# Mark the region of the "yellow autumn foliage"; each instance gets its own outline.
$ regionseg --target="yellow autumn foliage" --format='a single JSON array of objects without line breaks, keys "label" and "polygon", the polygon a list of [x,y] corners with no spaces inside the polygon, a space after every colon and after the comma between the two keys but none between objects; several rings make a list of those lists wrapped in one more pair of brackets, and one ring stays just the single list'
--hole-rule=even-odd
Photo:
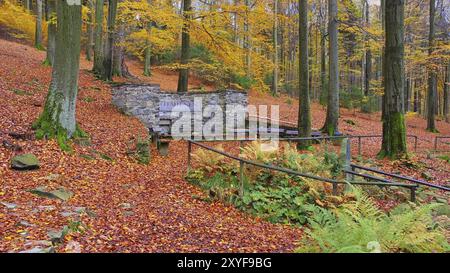
[{"label": "yellow autumn foliage", "polygon": [[[16,38],[25,39],[29,41],[33,41],[35,36],[35,27],[36,17],[22,7],[11,3],[10,1],[6,0],[0,6],[0,24],[4,26],[17,32],[18,33],[13,34]],[[46,40],[47,34],[47,23],[44,19],[42,28],[43,34],[43,39]]]}]

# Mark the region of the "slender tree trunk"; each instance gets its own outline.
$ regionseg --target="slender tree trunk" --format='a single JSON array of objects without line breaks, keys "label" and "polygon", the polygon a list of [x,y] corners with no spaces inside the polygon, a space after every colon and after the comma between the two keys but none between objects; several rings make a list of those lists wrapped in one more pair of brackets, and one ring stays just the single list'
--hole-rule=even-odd
[{"label": "slender tree trunk", "polygon": [[[310,100],[309,72],[308,49],[308,0],[299,0],[299,84],[300,88],[299,93],[299,108],[298,125],[299,137],[311,137],[311,123]],[[309,145],[309,143],[299,143],[299,148],[305,147]]]},{"label": "slender tree trunk", "polygon": [[250,33],[250,25],[249,21],[250,9],[251,9],[250,5],[250,0],[245,0],[245,4],[246,8],[244,22],[244,34],[245,32],[244,39],[245,58],[245,62],[246,76],[251,79],[251,54]]},{"label": "slender tree trunk", "polygon": [[56,20],[56,10],[57,0],[48,0],[47,3],[47,19],[48,23],[47,25],[48,29],[47,38],[48,36],[47,48],[46,53],[47,51],[46,59],[44,62],[45,65],[51,66],[55,63],[54,62],[56,43],[56,33],[57,29]]},{"label": "slender tree trunk", "polygon": [[320,80],[321,84],[320,97],[320,103],[324,105],[325,105],[327,101],[327,97],[328,89],[327,91],[326,72],[326,44],[325,33],[324,33],[322,34],[321,35],[321,49],[320,53],[321,57],[320,64]]},{"label": "slender tree trunk", "polygon": [[[371,112],[372,108],[371,105],[372,101],[370,97],[370,85],[372,69],[372,55],[369,43],[367,38],[366,42],[366,46],[367,48],[365,53],[364,68],[364,95],[367,99],[367,103],[364,104],[362,108],[363,112]],[[370,6],[368,1],[366,0],[365,3],[365,21],[366,27],[370,27]]]},{"label": "slender tree trunk", "polygon": [[[189,35],[190,27],[190,20],[192,8],[191,7],[191,0],[183,0],[184,5],[183,8],[183,12],[184,22],[182,34],[181,58],[181,65],[186,66],[188,65],[190,57],[189,51],[190,49],[190,33]],[[188,81],[189,71],[187,67],[184,67],[179,70],[179,74],[177,92],[188,92]]]},{"label": "slender tree trunk", "polygon": [[104,10],[104,0],[96,0],[95,7],[95,34],[94,53],[94,57],[93,72],[98,75],[104,74],[103,69],[103,32]]},{"label": "slender tree trunk", "polygon": [[[428,85],[427,111],[427,131],[434,132],[438,132],[436,128],[435,121],[435,116],[437,96],[437,74],[434,68],[432,66],[429,70]],[[435,0],[430,0],[430,6],[429,13],[430,11],[429,20],[429,56],[433,55],[435,44]]]},{"label": "slender tree trunk", "polygon": [[338,17],[337,19],[338,11],[337,0],[329,0],[328,3],[329,13],[328,11],[329,20],[328,24],[329,44],[329,70],[328,93],[328,97],[327,114],[324,126],[323,126],[322,130],[332,136],[338,131],[339,105],[339,73],[338,50]]},{"label": "slender tree trunk", "polygon": [[94,41],[94,26],[93,28],[94,20],[94,5],[93,0],[88,0],[87,2],[89,10],[87,16],[88,17],[87,24],[87,33],[86,52],[86,59],[89,61],[93,60],[92,59],[92,52]]},{"label": "slender tree trunk", "polygon": [[44,0],[36,0],[36,11],[35,38],[35,42],[34,46],[38,49],[43,49],[42,42],[42,24],[43,10],[42,1]]},{"label": "slender tree trunk", "polygon": [[274,95],[278,94],[278,17],[278,0],[274,0],[274,21],[273,32],[274,52],[274,57],[273,59],[274,63],[272,91],[272,95]]},{"label": "slender tree trunk", "polygon": [[113,61],[114,51],[115,35],[116,35],[115,31],[117,7],[118,0],[109,0],[108,12],[107,33],[107,37],[104,49],[103,68],[103,73],[100,78],[107,81],[112,81],[113,69]]},{"label": "slender tree trunk", "polygon": [[384,157],[397,158],[406,155],[407,151],[406,144],[406,133],[404,115],[404,101],[403,97],[404,89],[404,0],[390,0],[385,2],[385,44],[383,66],[385,97],[383,101],[383,131],[382,148],[379,154],[380,157]]},{"label": "slender tree trunk", "polygon": [[[147,36],[145,52],[144,66],[144,70],[143,75],[146,76],[151,76],[151,43],[150,39],[151,35],[152,22],[149,22],[147,28]],[[147,0],[148,4],[151,5],[152,0]]]},{"label": "slender tree trunk", "polygon": [[52,74],[52,78],[44,109],[38,120],[33,125],[37,138],[56,138],[61,146],[65,145],[65,140],[73,136],[77,131],[75,115],[78,86],[79,61],[80,51],[81,27],[81,5],[73,4],[69,5],[67,0],[57,2],[57,26],[55,60]]},{"label": "slender tree trunk", "polygon": [[446,68],[446,77],[444,81],[444,114],[445,120],[446,122],[450,122],[450,93],[449,95],[450,89],[450,61]]}]

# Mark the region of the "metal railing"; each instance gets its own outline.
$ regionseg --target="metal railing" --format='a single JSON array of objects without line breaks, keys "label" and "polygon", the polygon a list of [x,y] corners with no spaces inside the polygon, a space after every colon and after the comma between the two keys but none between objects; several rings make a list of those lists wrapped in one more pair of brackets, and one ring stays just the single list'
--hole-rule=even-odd
[{"label": "metal railing", "polygon": [[[240,188],[239,193],[241,197],[244,193],[244,169],[246,164],[262,168],[281,172],[296,176],[307,178],[326,183],[331,183],[333,186],[333,194],[337,196],[338,185],[341,184],[348,185],[346,184],[381,186],[395,186],[407,188],[410,190],[411,196],[411,201],[415,202],[415,192],[418,185],[414,184],[399,183],[384,179],[365,175],[365,177],[379,182],[367,182],[351,181],[353,182],[340,181],[333,179],[321,177],[315,175],[302,173],[289,169],[253,161],[229,154],[225,152],[205,145],[199,142],[191,140],[188,140],[188,148],[187,171],[189,174],[191,167],[191,160],[192,144],[216,153],[239,162],[239,176]],[[344,136],[338,136],[334,137],[319,137],[322,139],[340,139],[347,138]],[[314,137],[307,137],[303,138],[296,138],[296,140],[308,140],[319,139]],[[347,140],[347,151],[349,151],[350,146],[350,142]],[[245,141],[253,141],[245,139],[246,140],[239,140],[241,144]],[[213,142],[213,140],[201,141],[204,142]],[[362,175],[355,172],[351,175]],[[289,141],[293,139],[283,139]],[[228,141],[237,141],[235,140],[225,140]],[[349,154],[347,154],[347,159],[349,158]]]},{"label": "metal railing", "polygon": [[434,151],[437,151],[438,144],[438,140],[441,139],[450,139],[450,136],[436,136],[434,142]]},{"label": "metal railing", "polygon": [[450,191],[449,187],[442,186],[419,180],[413,178],[385,172],[380,170],[368,167],[358,165],[354,164],[350,164],[352,171],[355,171],[356,169],[360,169],[365,171],[372,172],[383,175],[391,177],[398,179],[404,180],[429,187],[438,189],[446,191]]},{"label": "metal railing", "polygon": [[[307,137],[294,137],[280,138],[276,138],[276,140],[289,142],[292,141],[301,141],[322,140],[348,139],[358,139],[358,155],[362,155],[362,138],[382,138],[382,135],[343,135],[341,136],[329,136]],[[270,140],[273,138],[252,138],[250,139],[226,139],[220,140],[214,139],[210,140],[204,139],[200,140],[196,140],[196,142],[234,142],[238,141],[242,143],[242,142],[246,142],[262,140],[262,141],[266,140]],[[414,139],[414,150],[417,150],[418,144],[418,137],[415,135],[407,135],[407,137]]]}]

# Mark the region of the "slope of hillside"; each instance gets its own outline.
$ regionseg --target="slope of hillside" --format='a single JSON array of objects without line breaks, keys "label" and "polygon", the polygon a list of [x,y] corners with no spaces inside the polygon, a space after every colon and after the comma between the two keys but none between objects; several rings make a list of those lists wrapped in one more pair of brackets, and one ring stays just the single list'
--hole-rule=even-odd
[{"label": "slope of hillside", "polygon": [[[221,203],[207,203],[194,197],[203,195],[201,191],[183,180],[186,169],[186,143],[173,141],[169,157],[161,158],[153,149],[151,163],[147,166],[139,165],[127,155],[127,145],[132,138],[147,136],[146,128],[136,119],[122,114],[111,105],[111,88],[96,79],[87,71],[90,64],[83,60],[80,76],[80,89],[77,108],[77,119],[81,127],[90,134],[92,141],[90,146],[75,145],[73,153],[62,153],[55,141],[39,141],[34,139],[30,126],[42,110],[50,79],[51,68],[41,66],[45,53],[21,44],[0,40],[0,106],[0,202],[0,252],[14,252],[32,249],[37,246],[44,246],[49,238],[47,233],[52,230],[61,230],[65,225],[78,228],[83,232],[71,232],[56,251],[109,252],[279,252],[293,250],[302,230],[280,225],[276,225],[251,217]],[[22,172],[10,170],[9,162],[13,155],[27,152],[35,154],[40,159],[41,169],[34,171]],[[62,186],[73,192],[74,196],[66,202],[39,197],[29,192],[39,186],[46,186],[51,190]],[[20,146],[21,151],[15,151],[11,145]]]}]

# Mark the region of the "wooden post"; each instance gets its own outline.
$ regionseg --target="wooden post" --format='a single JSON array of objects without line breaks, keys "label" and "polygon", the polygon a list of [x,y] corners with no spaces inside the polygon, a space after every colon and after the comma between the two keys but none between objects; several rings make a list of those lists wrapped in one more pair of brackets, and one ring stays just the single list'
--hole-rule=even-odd
[{"label": "wooden post", "polygon": [[358,136],[358,155],[361,155],[362,151],[360,150],[362,149],[361,144],[361,138],[362,137]]},{"label": "wooden post", "polygon": [[411,202],[415,202],[416,200],[416,189],[415,187],[411,187],[410,189],[411,195],[410,200],[411,198]]},{"label": "wooden post", "polygon": [[418,139],[418,137],[416,136],[414,136],[415,140],[414,147],[415,151],[417,151]]},{"label": "wooden post", "polygon": [[239,178],[240,184],[240,188],[239,193],[240,197],[243,197],[244,193],[244,162],[242,161],[240,161],[240,174]]},{"label": "wooden post", "polygon": [[187,174],[189,174],[191,166],[191,156],[192,144],[189,140],[188,143],[188,152],[187,167]]}]

